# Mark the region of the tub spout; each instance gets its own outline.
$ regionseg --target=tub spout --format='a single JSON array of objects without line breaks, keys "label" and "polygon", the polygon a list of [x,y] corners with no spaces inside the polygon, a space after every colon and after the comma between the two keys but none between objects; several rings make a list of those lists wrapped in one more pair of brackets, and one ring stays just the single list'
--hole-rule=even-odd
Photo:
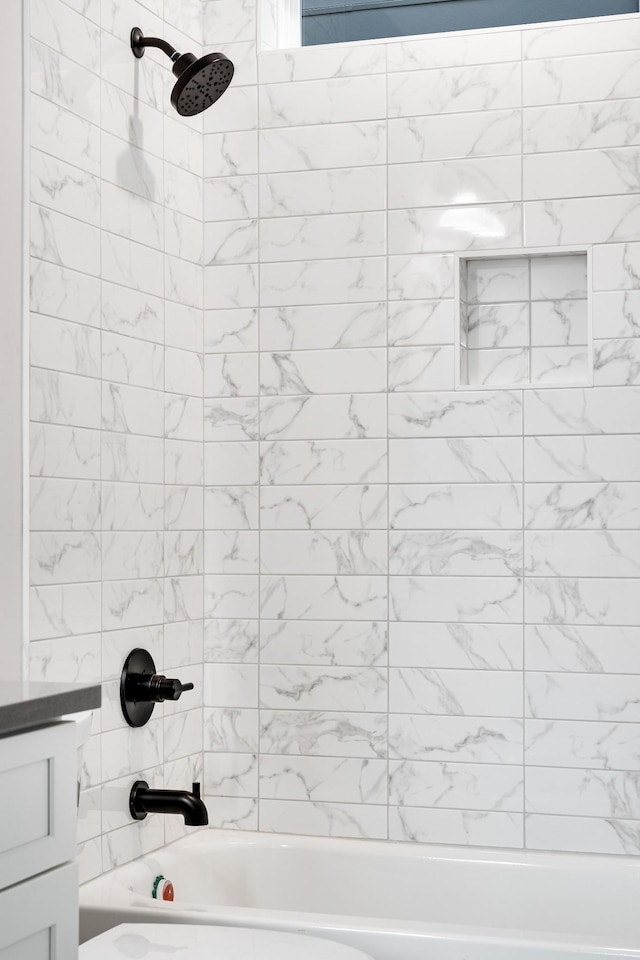
[{"label": "tub spout", "polygon": [[185,824],[192,826],[208,825],[208,816],[206,807],[200,796],[200,783],[193,783],[192,792],[175,790],[151,789],[146,781],[135,781],[130,794],[129,807],[132,818],[136,820],[144,820],[148,813],[177,814],[183,815]]}]

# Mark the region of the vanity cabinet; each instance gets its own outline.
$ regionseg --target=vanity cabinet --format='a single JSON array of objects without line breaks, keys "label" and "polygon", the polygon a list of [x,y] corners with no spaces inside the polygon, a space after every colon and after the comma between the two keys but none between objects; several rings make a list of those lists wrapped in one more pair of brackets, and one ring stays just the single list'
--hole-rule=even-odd
[{"label": "vanity cabinet", "polygon": [[77,768],[75,723],[58,722],[31,730],[0,736],[0,960],[71,960],[78,955],[78,878],[75,864],[77,803],[76,794]]}]

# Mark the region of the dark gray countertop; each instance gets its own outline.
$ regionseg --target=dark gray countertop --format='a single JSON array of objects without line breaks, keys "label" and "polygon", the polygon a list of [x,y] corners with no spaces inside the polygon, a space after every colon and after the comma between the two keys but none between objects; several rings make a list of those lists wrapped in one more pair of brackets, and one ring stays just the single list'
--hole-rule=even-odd
[{"label": "dark gray countertop", "polygon": [[100,708],[101,698],[101,685],[66,684],[49,682],[4,682],[0,683],[0,735],[16,730],[41,724],[54,720],[62,715]]}]

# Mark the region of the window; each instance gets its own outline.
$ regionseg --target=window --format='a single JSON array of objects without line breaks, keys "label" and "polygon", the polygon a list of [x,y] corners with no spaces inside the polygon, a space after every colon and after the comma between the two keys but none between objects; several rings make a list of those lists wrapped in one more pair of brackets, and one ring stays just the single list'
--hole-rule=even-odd
[{"label": "window", "polygon": [[639,0],[302,0],[302,45],[309,45],[389,38],[451,31],[623,14],[640,11]]}]

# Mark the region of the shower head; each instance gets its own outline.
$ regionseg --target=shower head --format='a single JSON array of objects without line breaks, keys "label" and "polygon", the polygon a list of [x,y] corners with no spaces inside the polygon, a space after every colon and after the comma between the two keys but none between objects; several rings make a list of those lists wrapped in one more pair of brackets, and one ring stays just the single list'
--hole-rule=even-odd
[{"label": "shower head", "polygon": [[131,48],[135,58],[143,57],[146,46],[160,48],[173,61],[173,72],[177,79],[171,95],[171,103],[181,116],[194,116],[202,112],[218,100],[227,89],[234,75],[234,65],[223,53],[211,53],[197,59],[193,53],[180,54],[167,42],[158,38],[145,37],[137,26],[131,33]]}]

